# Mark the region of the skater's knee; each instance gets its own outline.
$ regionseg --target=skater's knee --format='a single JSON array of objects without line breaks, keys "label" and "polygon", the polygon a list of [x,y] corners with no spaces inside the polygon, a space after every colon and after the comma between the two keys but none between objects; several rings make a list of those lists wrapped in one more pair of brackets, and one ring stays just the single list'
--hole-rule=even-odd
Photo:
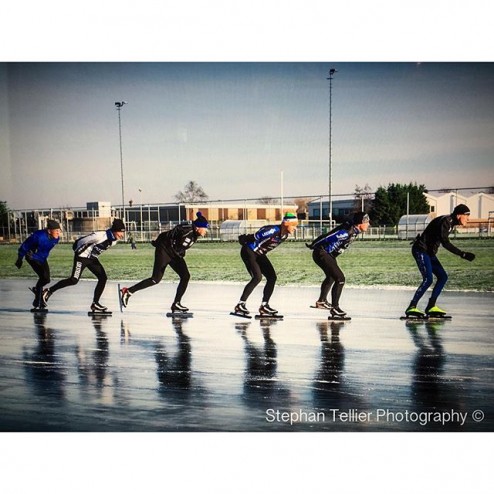
[{"label": "skater's knee", "polygon": [[448,275],[445,271],[438,276],[438,280],[443,283],[446,283],[448,279]]},{"label": "skater's knee", "polygon": [[274,273],[267,277],[267,281],[272,284],[275,284],[277,280],[277,275]]},{"label": "skater's knee", "polygon": [[336,278],[335,282],[340,285],[344,285],[346,281],[345,276],[342,274]]},{"label": "skater's knee", "polygon": [[186,282],[188,283],[190,279],[190,274],[187,270],[187,272],[181,274],[180,278],[182,282]]},{"label": "skater's knee", "polygon": [[74,277],[70,277],[72,278],[69,278],[68,283],[70,285],[75,285],[79,282],[79,278]]},{"label": "skater's knee", "polygon": [[255,286],[256,285],[258,285],[262,280],[262,275],[259,273],[255,273],[251,274],[251,281],[250,283]]}]

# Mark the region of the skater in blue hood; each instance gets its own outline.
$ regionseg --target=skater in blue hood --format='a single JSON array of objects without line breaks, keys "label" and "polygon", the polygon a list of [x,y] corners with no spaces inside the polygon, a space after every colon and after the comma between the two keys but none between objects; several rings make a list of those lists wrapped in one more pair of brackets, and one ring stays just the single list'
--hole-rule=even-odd
[{"label": "skater in blue hood", "polygon": [[49,219],[45,229],[34,231],[21,245],[18,251],[18,256],[15,265],[19,270],[22,266],[24,258],[38,276],[38,280],[35,286],[31,290],[35,296],[33,303],[33,309],[44,309],[46,305],[42,298],[43,287],[50,282],[50,268],[47,260],[52,249],[58,244],[61,231],[59,222]]}]

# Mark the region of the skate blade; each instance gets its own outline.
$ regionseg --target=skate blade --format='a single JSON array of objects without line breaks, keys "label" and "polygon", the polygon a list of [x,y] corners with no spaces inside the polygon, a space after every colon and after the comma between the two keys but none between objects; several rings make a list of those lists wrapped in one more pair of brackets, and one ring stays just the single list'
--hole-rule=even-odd
[{"label": "skate blade", "polygon": [[282,319],[285,317],[282,315],[276,314],[272,315],[262,314],[257,314],[256,316],[255,314],[255,319],[259,320],[262,319],[270,319],[275,320]]},{"label": "skate blade", "polygon": [[311,305],[310,308],[312,308],[322,310],[330,310],[330,309],[323,307],[318,307],[314,305]]},{"label": "skate blade", "polygon": [[452,319],[452,316],[444,315],[426,315],[428,316],[424,319],[431,321],[429,320],[436,320],[434,321],[441,320],[448,320]]},{"label": "skate blade", "polygon": [[167,314],[166,312],[166,317],[175,318],[180,318],[182,319],[191,318],[193,317],[193,313],[189,312],[168,312]]},{"label": "skate blade", "polygon": [[32,308],[31,307],[30,312],[35,313],[47,313],[48,311],[48,309],[40,308]]},{"label": "skate blade", "polygon": [[233,312],[230,312],[230,316],[231,315],[239,317],[248,319],[252,319],[252,316],[245,314]]},{"label": "skate blade", "polygon": [[88,316],[95,317],[101,317],[112,316],[112,312],[108,311],[90,311],[89,313],[88,311]]},{"label": "skate blade", "polygon": [[421,316],[411,315],[409,316],[402,316],[401,315],[400,320],[415,321],[423,321],[427,320],[427,316]]},{"label": "skate blade", "polygon": [[119,304],[120,312],[123,312],[123,309],[124,307],[122,303],[121,290],[121,286],[119,282],[117,285],[117,292]]},{"label": "skate blade", "polygon": [[351,319],[351,317],[347,316],[329,316],[328,319],[328,321],[350,321]]}]

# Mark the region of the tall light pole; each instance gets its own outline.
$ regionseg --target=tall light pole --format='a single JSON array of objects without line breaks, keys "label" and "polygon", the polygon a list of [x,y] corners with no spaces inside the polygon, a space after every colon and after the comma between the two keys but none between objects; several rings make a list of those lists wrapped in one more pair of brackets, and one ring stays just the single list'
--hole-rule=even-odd
[{"label": "tall light pole", "polygon": [[128,102],[124,101],[119,102],[115,102],[115,106],[118,112],[119,132],[120,155],[121,175],[121,198],[123,210],[123,221],[126,222],[125,207],[124,181],[123,168],[123,162],[122,145],[121,122],[121,108]]},{"label": "tall light pole", "polygon": [[326,79],[329,80],[329,174],[328,197],[328,208],[329,206],[328,216],[331,229],[332,223],[332,82],[334,75],[337,71],[336,69],[332,68],[329,71],[329,77]]},{"label": "tall light pole", "polygon": [[141,237],[141,241],[143,241],[143,222],[142,209],[143,205],[142,200],[142,190],[143,189],[139,188],[140,200],[140,223]]}]

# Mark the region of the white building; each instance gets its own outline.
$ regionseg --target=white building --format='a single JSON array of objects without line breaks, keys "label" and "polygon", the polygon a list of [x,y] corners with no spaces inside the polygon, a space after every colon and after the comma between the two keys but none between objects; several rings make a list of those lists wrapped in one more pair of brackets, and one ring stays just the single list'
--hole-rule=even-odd
[{"label": "white building", "polygon": [[473,194],[469,197],[455,192],[450,192],[440,195],[434,195],[427,193],[425,195],[430,207],[430,212],[437,216],[450,214],[457,204],[464,204],[468,206],[471,212],[471,220],[486,220],[490,217],[494,217],[494,195],[482,192]]}]

